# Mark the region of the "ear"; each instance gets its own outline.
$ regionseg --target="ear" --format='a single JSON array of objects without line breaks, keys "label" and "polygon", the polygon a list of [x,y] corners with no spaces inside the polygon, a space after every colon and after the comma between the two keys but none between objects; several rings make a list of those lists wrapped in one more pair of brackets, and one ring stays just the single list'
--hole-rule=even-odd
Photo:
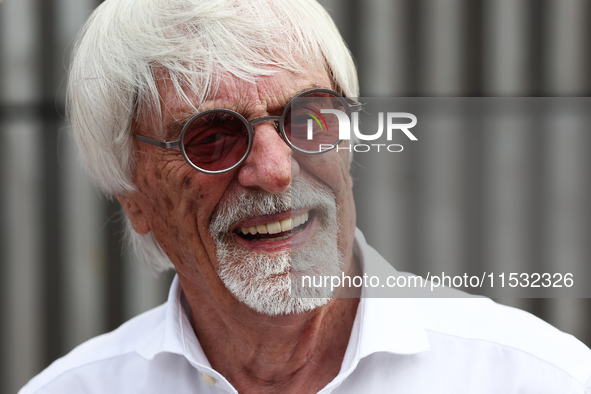
[{"label": "ear", "polygon": [[144,235],[150,232],[150,227],[149,222],[144,213],[142,209],[135,199],[133,195],[127,195],[123,196],[118,194],[115,195],[117,199],[123,208],[125,212],[127,217],[130,221],[136,233]]}]

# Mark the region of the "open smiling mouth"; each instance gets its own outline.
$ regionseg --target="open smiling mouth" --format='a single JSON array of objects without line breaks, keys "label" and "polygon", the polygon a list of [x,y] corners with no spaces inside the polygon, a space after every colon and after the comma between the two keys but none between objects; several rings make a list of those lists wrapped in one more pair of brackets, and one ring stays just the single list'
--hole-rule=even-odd
[{"label": "open smiling mouth", "polygon": [[314,211],[309,211],[297,216],[283,220],[266,223],[250,227],[238,227],[235,231],[239,236],[249,241],[281,241],[289,238],[298,232],[306,228],[310,218],[314,216]]}]

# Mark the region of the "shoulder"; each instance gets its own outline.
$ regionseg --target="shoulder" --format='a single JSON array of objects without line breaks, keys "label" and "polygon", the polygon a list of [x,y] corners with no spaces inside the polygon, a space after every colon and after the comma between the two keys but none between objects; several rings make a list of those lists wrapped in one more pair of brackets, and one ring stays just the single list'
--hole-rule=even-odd
[{"label": "shoulder", "polygon": [[[449,394],[471,393],[490,394],[504,393],[569,394],[591,394],[591,350],[572,336],[562,332],[527,312],[497,304],[486,298],[422,298],[408,299],[376,298],[364,300],[364,311],[366,315],[364,330],[369,350],[364,352],[349,381],[349,392],[372,392],[363,388],[369,386],[382,388],[397,387],[404,393],[435,392]],[[373,392],[386,392],[381,389]]]},{"label": "shoulder", "polygon": [[[129,360],[136,358],[140,361],[139,350],[163,329],[166,312],[166,304],[139,315],[128,321],[115,330],[91,339],[75,348],[68,354],[52,363],[48,368],[32,379],[21,390],[19,394],[54,392],[59,392],[58,387],[70,390],[77,385],[76,380],[80,383],[89,384],[95,379],[99,381],[105,380],[104,372],[111,367],[116,368],[122,365],[129,365]],[[85,390],[75,390],[79,392],[88,392]],[[84,379],[79,378],[84,375]]]},{"label": "shoulder", "polygon": [[524,376],[542,376],[539,380],[554,379],[573,381],[574,386],[585,387],[591,378],[591,350],[573,336],[565,333],[527,312],[514,308],[498,304],[487,298],[451,298],[429,299],[414,299],[423,322],[424,328],[435,351],[441,350],[448,351],[452,348],[464,354],[471,365],[478,365],[498,371],[503,370],[508,374]]},{"label": "shoulder", "polygon": [[[391,297],[397,294],[407,300],[417,320],[417,327],[424,331],[429,350],[407,356],[403,368],[383,370],[388,366],[400,361],[399,354],[383,352],[368,357],[364,362],[374,371],[381,371],[390,376],[399,376],[398,382],[408,382],[407,387],[421,387],[417,392],[429,392],[429,385],[420,377],[429,376],[443,384],[438,387],[453,387],[454,393],[465,392],[493,393],[502,392],[570,393],[591,393],[591,350],[573,336],[565,333],[527,312],[499,304],[487,298],[470,296],[458,290],[439,287],[435,293],[418,288],[417,292],[401,291],[374,292],[378,296]],[[374,249],[367,245],[361,233],[357,230],[356,237],[366,271],[384,277],[392,275],[409,277],[413,274],[397,272]],[[367,300],[379,310],[382,316],[388,316],[395,311],[396,302],[386,299]],[[382,330],[389,330],[401,321],[398,317],[392,315]],[[482,384],[486,382],[486,390]]]}]

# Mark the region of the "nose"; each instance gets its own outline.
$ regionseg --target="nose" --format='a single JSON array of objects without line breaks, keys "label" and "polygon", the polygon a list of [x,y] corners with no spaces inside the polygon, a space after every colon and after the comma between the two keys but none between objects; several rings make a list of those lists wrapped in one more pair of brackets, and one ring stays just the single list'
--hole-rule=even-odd
[{"label": "nose", "polygon": [[291,149],[274,127],[274,122],[266,122],[260,123],[255,126],[254,138],[251,152],[239,170],[238,176],[238,180],[243,187],[259,188],[274,194],[286,191],[290,186],[292,177],[299,173],[299,167],[296,161],[292,157],[292,153]]}]

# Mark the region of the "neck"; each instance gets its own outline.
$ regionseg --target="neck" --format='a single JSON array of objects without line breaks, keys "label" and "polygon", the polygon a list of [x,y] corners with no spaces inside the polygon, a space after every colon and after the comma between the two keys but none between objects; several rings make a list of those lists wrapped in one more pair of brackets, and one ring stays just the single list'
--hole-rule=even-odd
[{"label": "neck", "polygon": [[[323,306],[309,312],[295,315],[270,316],[259,314],[242,304],[237,302],[230,307],[210,302],[205,302],[202,296],[194,297],[186,293],[193,317],[194,328],[201,345],[212,367],[226,378],[241,393],[287,393],[318,392],[338,375],[347,347],[358,305],[359,298],[341,298],[333,299]],[[357,274],[356,264],[349,264],[351,275]]]}]

